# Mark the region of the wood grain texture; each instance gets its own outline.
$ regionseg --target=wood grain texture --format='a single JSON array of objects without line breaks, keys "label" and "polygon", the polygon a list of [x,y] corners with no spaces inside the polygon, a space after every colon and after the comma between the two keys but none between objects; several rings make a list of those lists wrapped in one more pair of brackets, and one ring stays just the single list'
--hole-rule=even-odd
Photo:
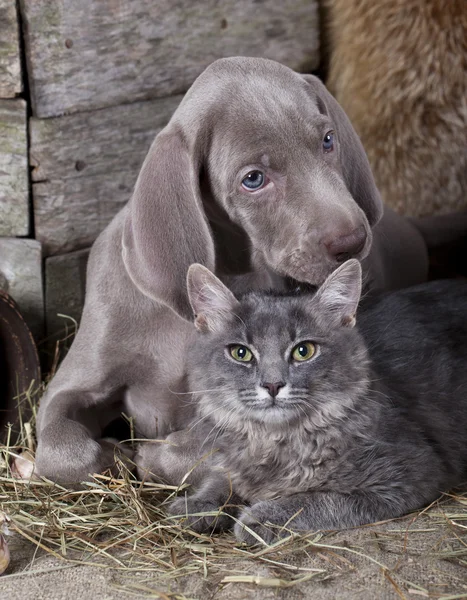
[{"label": "wood grain texture", "polygon": [[16,0],[0,0],[0,98],[10,98],[14,97],[22,91],[19,37],[18,16],[16,6]]},{"label": "wood grain texture", "polygon": [[50,257],[45,261],[45,280],[46,294],[45,309],[47,337],[54,347],[57,340],[62,340],[75,329],[75,322],[79,323],[84,302],[86,277],[86,271],[89,249],[86,249],[58,256]]},{"label": "wood grain texture", "polygon": [[26,32],[26,49],[34,116],[46,117],[149,99],[184,92],[209,63],[218,58],[236,55],[260,56],[277,60],[297,70],[309,71],[318,65],[319,51],[319,21],[317,0],[222,0],[204,0],[197,2],[190,0],[79,0],[20,0]]},{"label": "wood grain texture", "polygon": [[27,133],[26,118],[26,103],[21,99],[12,99],[8,100],[0,100],[0,236],[20,236],[29,234],[28,199],[29,195],[28,184]]},{"label": "wood grain texture", "polygon": [[42,276],[42,266],[41,245],[37,240],[6,238],[0,238],[0,288],[5,291],[16,301],[25,320],[37,340],[43,336],[44,314],[44,306]]},{"label": "wood grain texture", "polygon": [[59,254],[90,246],[97,236],[130,197],[139,171],[149,148],[156,135],[167,122],[183,96],[167,98],[44,120],[32,118],[30,122],[30,163],[34,168],[32,172],[36,238],[43,242],[45,255]]}]

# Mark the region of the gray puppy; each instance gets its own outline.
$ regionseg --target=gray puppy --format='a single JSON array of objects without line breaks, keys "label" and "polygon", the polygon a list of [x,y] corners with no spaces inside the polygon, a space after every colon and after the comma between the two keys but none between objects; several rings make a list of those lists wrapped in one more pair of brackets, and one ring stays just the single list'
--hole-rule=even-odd
[{"label": "gray puppy", "polygon": [[[189,268],[188,287],[199,333],[190,351],[190,386],[198,398],[198,417],[192,428],[198,431],[200,451],[217,448],[211,460],[213,467],[193,496],[176,500],[169,510],[176,515],[186,515],[192,527],[202,531],[229,526],[229,517],[215,515],[221,506],[231,513],[238,502],[248,503],[234,528],[238,539],[252,544],[262,538],[266,543],[294,531],[349,527],[399,516],[432,502],[443,491],[467,479],[467,450],[465,442],[467,427],[467,281],[439,281],[389,295],[362,313],[359,328],[354,328],[361,289],[361,269],[357,260],[350,260],[330,275],[315,295],[291,296],[251,293],[238,300],[213,274],[199,264]],[[212,516],[195,516],[208,510]]]},{"label": "gray puppy", "polygon": [[[184,285],[189,264],[200,262],[220,275],[252,274],[256,285],[279,287],[284,276],[319,285],[336,266],[351,255],[363,261],[367,281],[372,290],[400,288],[427,279],[427,250],[419,231],[406,219],[383,209],[364,150],[344,112],[318,79],[298,74],[277,62],[252,58],[232,58],[215,61],[193,84],[165,129],[157,136],[142,167],[131,200],[95,242],[89,259],[86,300],[80,328],[69,352],[43,398],[38,415],[37,471],[60,482],[76,482],[114,465],[113,446],[102,441],[102,431],[122,410],[133,417],[138,437],[155,438],[185,427],[192,417],[177,393],[184,390],[185,356],[192,337],[191,312]],[[139,457],[145,465],[151,466],[150,445]]]}]

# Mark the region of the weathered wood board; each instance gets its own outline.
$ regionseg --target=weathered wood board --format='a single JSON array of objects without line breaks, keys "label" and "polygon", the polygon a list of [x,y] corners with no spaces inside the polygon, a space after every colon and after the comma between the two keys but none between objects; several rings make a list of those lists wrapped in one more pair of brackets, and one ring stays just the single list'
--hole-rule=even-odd
[{"label": "weathered wood board", "polygon": [[46,120],[30,119],[30,160],[32,167],[34,212],[36,237],[43,242],[45,255],[59,254],[90,246],[97,236],[130,197],[138,174],[147,152],[156,135],[167,122],[180,101],[182,96],[170,97]]},{"label": "weathered wood board", "polygon": [[198,3],[191,0],[160,0],[152,2],[145,0],[20,0],[25,28],[26,54],[32,94],[33,114],[39,118],[127,103],[184,92],[203,69],[216,58],[237,55],[261,56],[282,62],[298,70],[308,71],[317,67],[319,50],[319,20],[317,0],[223,0],[204,0]]},{"label": "weathered wood board", "polygon": [[45,309],[47,337],[50,342],[49,349],[53,355],[56,340],[62,340],[64,344],[72,340],[66,340],[68,333],[75,333],[75,322],[79,323],[84,302],[86,277],[86,269],[89,251],[86,249],[58,256],[50,257],[45,261],[45,285],[46,289],[45,298]]},{"label": "weathered wood board", "polygon": [[12,296],[19,306],[20,310],[37,341],[43,336],[44,308],[42,277],[42,268],[41,245],[38,241],[28,239],[0,238],[0,288]]},{"label": "weathered wood board", "polygon": [[0,98],[11,98],[22,92],[21,66],[20,59],[19,33],[18,18],[16,0],[0,0]]},{"label": "weathered wood board", "polygon": [[28,169],[27,146],[26,105],[22,99],[11,99],[7,100],[0,100],[0,236],[23,236],[29,234],[28,194]]}]

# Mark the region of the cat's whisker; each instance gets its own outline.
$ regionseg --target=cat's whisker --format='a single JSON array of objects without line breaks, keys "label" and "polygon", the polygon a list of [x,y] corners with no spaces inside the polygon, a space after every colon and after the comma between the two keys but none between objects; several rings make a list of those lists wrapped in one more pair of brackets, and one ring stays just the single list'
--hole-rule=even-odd
[{"label": "cat's whisker", "polygon": [[[220,427],[219,427],[217,432],[213,440],[211,448],[211,452],[213,451],[214,447],[214,445],[217,439],[225,430],[229,425],[231,421],[230,417],[231,417],[235,410],[235,408],[234,408],[229,411],[224,419],[224,421]],[[210,433],[213,431],[212,429]]]},{"label": "cat's whisker", "polygon": [[238,314],[234,313],[233,313],[236,318],[240,321],[245,328],[245,329],[247,328],[245,322],[243,320]]},{"label": "cat's whisker", "polygon": [[184,406],[188,407],[189,406],[193,406],[195,403],[196,405],[196,399],[194,398],[190,400],[186,399],[179,398],[177,401]]},{"label": "cat's whisker", "polygon": [[198,390],[192,390],[188,392],[177,392],[168,388],[169,392],[170,392],[176,395],[190,395],[206,393],[217,392],[221,390],[221,388],[217,388]]},{"label": "cat's whisker", "polygon": [[[206,436],[204,440],[201,445],[201,449],[204,446],[210,437],[212,432],[216,430],[216,429],[220,427],[220,423],[216,422],[212,428]],[[212,452],[214,445],[214,440],[211,448],[211,452]],[[214,439],[217,439],[217,435],[216,438]]]},{"label": "cat's whisker", "polygon": [[293,408],[296,409],[298,419],[299,417],[300,419],[300,411],[302,412],[305,418],[308,416],[306,412],[304,411],[303,407],[301,407],[298,403],[297,405],[293,405]]},{"label": "cat's whisker", "polygon": [[306,405],[310,405],[310,402],[305,397],[297,396],[298,397],[293,397],[293,403],[300,403]]},{"label": "cat's whisker", "polygon": [[301,411],[305,417],[307,417],[307,413],[305,411],[303,407],[300,403],[294,403],[292,406],[298,410],[296,411]]},{"label": "cat's whisker", "polygon": [[211,415],[225,407],[223,407],[222,405],[217,407],[205,414],[199,419],[193,423],[189,429],[189,431],[192,431],[197,425],[211,416]]},{"label": "cat's whisker", "polygon": [[[218,420],[215,422],[214,426],[211,430],[206,437],[205,442],[210,437],[211,433],[215,430],[223,430],[224,426],[229,424],[231,416],[236,412],[237,409],[234,405],[232,408],[228,409],[226,413]],[[223,409],[226,410],[225,406],[222,406]],[[217,439],[217,434],[216,437]]]}]

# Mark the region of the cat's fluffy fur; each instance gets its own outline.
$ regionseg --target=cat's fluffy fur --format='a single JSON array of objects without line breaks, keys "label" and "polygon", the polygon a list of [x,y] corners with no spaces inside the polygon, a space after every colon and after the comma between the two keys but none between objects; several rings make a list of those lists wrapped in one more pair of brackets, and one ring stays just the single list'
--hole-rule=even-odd
[{"label": "cat's fluffy fur", "polygon": [[[229,526],[229,518],[216,519],[216,511],[225,504],[248,503],[234,529],[238,538],[253,544],[257,540],[242,524],[268,542],[292,529],[299,531],[353,526],[402,515],[434,500],[442,491],[467,479],[467,282],[459,281],[430,283],[384,297],[359,317],[359,328],[352,328],[361,287],[359,262],[351,260],[333,273],[315,295],[286,296],[252,293],[239,300],[203,267],[192,267],[189,289],[200,332],[191,359],[191,389],[206,390],[199,395],[199,432],[203,453],[218,447],[216,466],[193,496],[177,500],[170,509],[174,515],[214,511],[213,517],[188,517],[192,526],[199,529]],[[310,339],[317,344],[317,355],[308,361],[296,363],[289,359],[294,344]],[[229,344],[243,344],[252,350],[257,359],[250,364],[238,363],[228,355]],[[260,384],[279,380],[284,384],[274,401]]]},{"label": "cat's fluffy fur", "polygon": [[406,214],[432,214],[466,207],[467,165],[465,134],[467,127],[467,13],[465,0],[332,0],[324,0],[324,29],[330,60],[326,85],[345,110],[362,141],[368,156],[376,182],[385,203]]}]

